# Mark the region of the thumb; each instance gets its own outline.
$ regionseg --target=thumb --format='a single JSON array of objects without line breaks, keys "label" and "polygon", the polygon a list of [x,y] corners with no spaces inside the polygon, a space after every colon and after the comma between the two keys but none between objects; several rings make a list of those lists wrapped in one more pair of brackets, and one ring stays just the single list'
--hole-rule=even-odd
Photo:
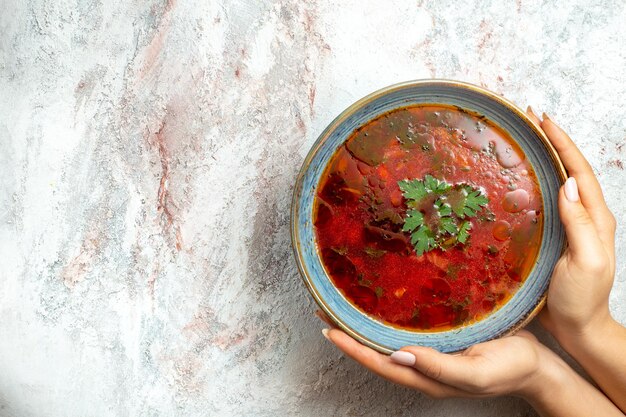
[{"label": "thumb", "polygon": [[602,246],[594,224],[589,214],[580,201],[577,182],[574,177],[569,177],[559,192],[559,215],[564,226],[567,237],[570,250],[575,258],[587,258],[594,257]]},{"label": "thumb", "polygon": [[430,348],[413,346],[408,346],[399,351],[392,353],[391,358],[394,362],[413,367],[425,376],[443,383],[463,389],[471,389],[475,388],[472,382],[476,376],[476,358],[468,356],[444,354]]}]

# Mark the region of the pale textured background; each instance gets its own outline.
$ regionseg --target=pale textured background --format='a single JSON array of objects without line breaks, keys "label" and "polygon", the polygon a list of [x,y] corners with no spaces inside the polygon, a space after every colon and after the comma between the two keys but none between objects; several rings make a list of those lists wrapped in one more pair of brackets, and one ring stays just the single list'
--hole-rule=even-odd
[{"label": "pale textured background", "polygon": [[294,177],[309,147],[327,123],[350,103],[375,89],[403,80],[434,77],[459,79],[481,84],[517,102],[552,114],[583,148],[600,177],[609,204],[618,218],[618,274],[610,305],[617,318],[626,323],[626,213],[626,145],[626,7],[622,0],[532,1],[274,1],[48,1],[0,0],[0,415],[5,416],[449,416],[535,416],[524,402],[514,399],[436,401],[377,379],[346,359],[322,338],[314,307],[298,276],[289,241],[289,206]]}]

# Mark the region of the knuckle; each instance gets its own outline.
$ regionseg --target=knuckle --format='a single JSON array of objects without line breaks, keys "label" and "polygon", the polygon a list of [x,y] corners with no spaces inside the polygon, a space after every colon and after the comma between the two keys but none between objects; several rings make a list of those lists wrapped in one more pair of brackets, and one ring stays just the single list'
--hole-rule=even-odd
[{"label": "knuckle", "polygon": [[477,373],[472,380],[468,382],[469,388],[473,391],[478,393],[482,392],[486,390],[490,387],[491,383],[489,376],[483,373]]},{"label": "knuckle", "polygon": [[613,213],[609,210],[607,214],[607,222],[610,228],[613,233],[615,232],[617,226],[617,222],[615,217]]},{"label": "knuckle", "polygon": [[584,226],[589,225],[593,222],[592,221],[588,214],[583,210],[577,210],[573,216],[573,222],[578,225],[582,225]]},{"label": "knuckle", "polygon": [[435,363],[431,363],[426,366],[423,371],[424,375],[428,377],[437,380],[441,379],[440,378],[442,373],[442,369],[441,364],[440,364],[436,362]]},{"label": "knuckle", "polygon": [[593,274],[598,274],[598,275],[606,271],[607,264],[604,259],[603,259],[596,257],[592,257],[587,260],[586,268],[590,271],[589,272]]}]

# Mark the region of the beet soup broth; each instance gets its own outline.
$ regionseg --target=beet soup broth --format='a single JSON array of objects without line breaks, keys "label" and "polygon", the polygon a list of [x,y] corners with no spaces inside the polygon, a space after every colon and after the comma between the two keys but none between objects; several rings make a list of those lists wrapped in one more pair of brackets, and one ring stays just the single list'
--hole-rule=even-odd
[{"label": "beet soup broth", "polygon": [[497,309],[512,296],[529,273],[538,255],[542,232],[542,197],[533,169],[521,150],[505,132],[478,115],[450,107],[426,105],[398,109],[382,115],[354,132],[332,157],[319,183],[315,204],[314,222],[318,248],[324,267],[336,286],[357,307],[377,319],[396,326],[416,330],[446,330],[476,321]]}]

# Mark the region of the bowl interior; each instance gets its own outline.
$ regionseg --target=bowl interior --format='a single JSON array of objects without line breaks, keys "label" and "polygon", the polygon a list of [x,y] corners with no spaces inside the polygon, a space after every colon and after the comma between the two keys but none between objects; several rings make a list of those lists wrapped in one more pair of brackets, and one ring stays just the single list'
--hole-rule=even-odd
[{"label": "bowl interior", "polygon": [[[552,271],[564,248],[564,231],[559,219],[557,208],[558,190],[565,178],[565,172],[554,151],[539,131],[519,109],[495,94],[468,84],[446,81],[429,80],[410,82],[389,87],[374,93],[357,102],[335,119],[320,136],[305,160],[296,184],[292,213],[292,236],[298,264],[306,284],[319,305],[339,326],[361,342],[382,352],[388,353],[408,345],[429,346],[443,352],[454,352],[518,329],[541,307]],[[317,185],[330,158],[355,129],[382,114],[397,108],[416,104],[445,104],[460,107],[483,115],[508,132],[519,145],[534,168],[543,198],[544,212],[544,226],[541,245],[535,266],[520,288],[506,304],[479,322],[451,330],[431,333],[406,330],[389,326],[370,317],[350,303],[333,284],[326,272],[318,254],[312,218]]]}]

